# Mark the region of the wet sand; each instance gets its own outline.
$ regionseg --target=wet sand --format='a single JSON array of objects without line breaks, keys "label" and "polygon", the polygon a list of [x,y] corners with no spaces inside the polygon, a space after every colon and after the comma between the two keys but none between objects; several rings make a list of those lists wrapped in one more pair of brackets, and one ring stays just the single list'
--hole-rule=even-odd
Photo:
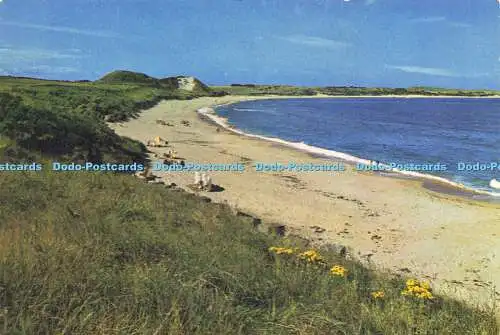
[{"label": "wet sand", "polygon": [[[196,112],[199,108],[267,97],[230,97],[204,98],[187,101],[165,101],[143,113],[138,118],[123,124],[109,124],[118,134],[146,142],[157,135],[169,141],[171,148],[152,148],[152,152],[163,153],[173,148],[189,163],[245,163],[245,172],[210,172],[213,182],[224,189],[220,192],[200,192],[217,202],[225,202],[266,222],[286,225],[288,232],[299,234],[318,243],[330,242],[344,245],[352,249],[352,255],[375,266],[407,275],[430,279],[437,291],[482,304],[492,304],[494,299],[500,301],[500,204],[477,201],[458,191],[439,184],[404,178],[393,178],[369,172],[357,172],[340,160],[330,160],[270,142],[238,135],[208,122]],[[291,161],[298,163],[331,164],[336,162],[345,164],[346,170],[341,172],[257,172],[253,166],[255,162],[287,164]],[[193,183],[195,172],[153,172],[169,183],[173,182],[184,188]],[[158,119],[171,123],[173,127],[156,124]],[[311,226],[320,226],[326,231],[318,233]],[[180,122],[188,120],[189,126]]]}]

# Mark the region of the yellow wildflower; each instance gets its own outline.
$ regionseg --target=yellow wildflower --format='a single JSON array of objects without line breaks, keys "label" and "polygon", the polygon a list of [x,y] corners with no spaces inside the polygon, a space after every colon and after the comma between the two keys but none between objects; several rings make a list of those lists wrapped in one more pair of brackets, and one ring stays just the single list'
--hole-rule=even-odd
[{"label": "yellow wildflower", "polygon": [[271,247],[270,246],[269,251],[274,252],[277,254],[286,254],[288,255],[293,254],[293,249],[289,248],[277,247]]},{"label": "yellow wildflower", "polygon": [[408,287],[412,287],[418,285],[418,282],[414,279],[408,279],[406,282],[406,286]]},{"label": "yellow wildflower", "polygon": [[333,275],[338,276],[345,277],[347,271],[344,267],[337,265],[335,266],[334,266],[330,269],[330,273]]},{"label": "yellow wildflower", "polygon": [[323,259],[317,251],[313,250],[309,250],[299,254],[299,257],[306,260],[311,263],[318,262],[322,262],[323,260]]},{"label": "yellow wildflower", "polygon": [[430,288],[430,283],[426,281],[422,281],[420,284],[421,287],[426,289],[427,290],[431,289]]},{"label": "yellow wildflower", "polygon": [[375,291],[371,293],[371,296],[375,299],[379,298],[383,298],[385,297],[385,293],[382,291]]},{"label": "yellow wildflower", "polygon": [[430,300],[434,298],[431,292],[430,284],[427,282],[419,282],[418,280],[412,279],[408,279],[406,282],[406,287],[401,293],[401,295],[406,296],[412,296],[416,297],[420,299],[426,299]]}]

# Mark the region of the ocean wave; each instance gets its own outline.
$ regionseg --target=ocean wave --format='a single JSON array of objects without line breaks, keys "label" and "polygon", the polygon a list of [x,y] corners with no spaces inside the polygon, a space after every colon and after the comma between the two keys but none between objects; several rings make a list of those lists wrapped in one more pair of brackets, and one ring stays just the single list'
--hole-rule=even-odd
[{"label": "ocean wave", "polygon": [[263,110],[259,109],[243,108],[234,108],[235,111],[253,112],[266,112]]},{"label": "ocean wave", "polygon": [[[283,145],[309,153],[327,158],[331,158],[340,159],[352,163],[360,163],[366,165],[371,165],[373,161],[371,160],[361,158],[345,153],[309,145],[302,142],[294,142],[288,141],[278,138],[259,135],[248,133],[235,128],[229,124],[227,119],[217,115],[213,108],[205,107],[197,110],[197,112],[207,117],[215,123],[228,130],[234,133],[248,137],[259,139]],[[381,163],[380,165],[385,168],[384,172],[392,172],[406,176],[438,182],[466,191],[475,193],[481,195],[496,197],[500,197],[500,193],[494,192],[487,190],[474,188],[474,187],[453,181],[442,177],[429,174],[392,168],[388,165]]]}]

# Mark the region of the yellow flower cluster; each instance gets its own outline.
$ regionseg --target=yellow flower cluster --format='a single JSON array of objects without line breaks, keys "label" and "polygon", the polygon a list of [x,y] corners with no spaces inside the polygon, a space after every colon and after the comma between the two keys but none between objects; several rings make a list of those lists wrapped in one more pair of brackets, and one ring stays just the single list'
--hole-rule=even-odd
[{"label": "yellow flower cluster", "polygon": [[382,291],[375,291],[371,293],[371,295],[374,299],[378,299],[378,298],[380,299],[385,297],[385,293]]},{"label": "yellow flower cluster", "polygon": [[293,254],[294,250],[290,248],[276,247],[271,247],[270,246],[269,251],[274,252],[277,254],[285,254],[289,255]]},{"label": "yellow flower cluster", "polygon": [[347,272],[347,271],[344,267],[337,265],[335,266],[334,266],[330,269],[330,273],[335,276],[345,277]]},{"label": "yellow flower cluster", "polygon": [[299,254],[299,256],[300,258],[306,260],[311,263],[322,262],[323,260],[323,259],[317,251],[313,250],[309,250]]},{"label": "yellow flower cluster", "polygon": [[431,292],[430,284],[427,282],[423,282],[425,281],[419,282],[418,280],[412,279],[408,279],[406,283],[406,287],[401,293],[402,295],[407,296],[413,296],[422,299],[426,299],[430,300],[434,298],[434,297]]}]

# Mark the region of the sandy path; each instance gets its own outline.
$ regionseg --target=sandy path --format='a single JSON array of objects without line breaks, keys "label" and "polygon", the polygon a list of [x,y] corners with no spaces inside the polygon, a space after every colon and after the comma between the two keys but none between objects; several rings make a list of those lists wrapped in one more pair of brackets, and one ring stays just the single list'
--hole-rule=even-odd
[{"label": "sandy path", "polygon": [[[195,111],[201,107],[250,99],[243,97],[224,97],[220,98],[203,98],[190,101],[166,101],[143,113],[139,118],[123,124],[109,125],[119,134],[145,142],[157,135],[167,139],[175,150],[188,162],[203,163],[246,163],[246,172],[210,172],[215,184],[222,186],[224,191],[203,194],[218,202],[227,202],[268,222],[285,224],[290,231],[297,232],[315,240],[330,241],[352,247],[358,257],[370,258],[374,265],[400,272],[408,269],[416,276],[430,278],[437,290],[468,299],[471,294],[472,299],[484,303],[492,303],[492,290],[496,290],[496,301],[500,301],[500,205],[483,203],[432,192],[421,187],[419,182],[355,172],[348,168],[346,172],[300,172],[292,173],[256,172],[251,162],[333,163],[324,159],[312,157],[305,153],[259,140],[246,138],[224,130],[217,133],[215,126],[201,120]],[[193,182],[194,172],[154,172],[169,182],[184,186]],[[155,124],[158,118],[173,123],[172,127]],[[326,230],[321,233],[315,233],[310,226],[320,226]],[[181,125],[182,120],[190,121],[190,126]],[[154,149],[155,152],[164,152],[169,149]]]}]

